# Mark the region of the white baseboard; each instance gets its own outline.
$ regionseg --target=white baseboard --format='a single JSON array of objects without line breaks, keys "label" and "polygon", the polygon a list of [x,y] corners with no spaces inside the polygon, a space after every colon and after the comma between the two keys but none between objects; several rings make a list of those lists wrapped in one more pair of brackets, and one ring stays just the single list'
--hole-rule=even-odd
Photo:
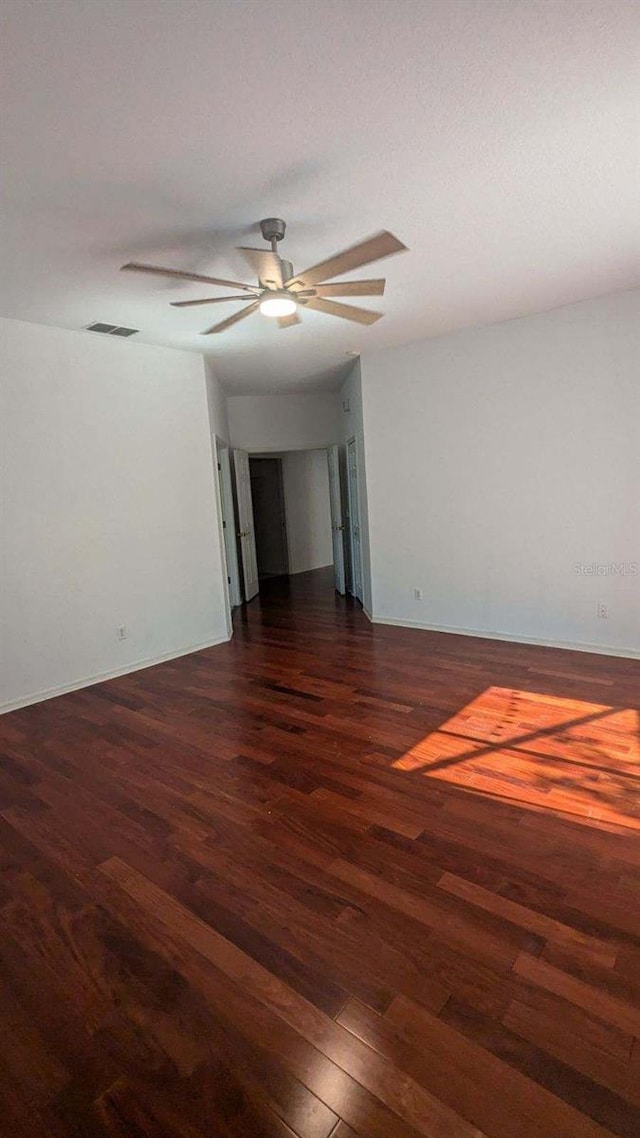
[{"label": "white baseboard", "polygon": [[303,568],[289,568],[289,575],[298,575],[317,571],[321,569],[326,569],[333,568],[333,561],[332,563],[310,566],[306,566]]},{"label": "white baseboard", "polygon": [[209,648],[217,646],[230,640],[232,636],[222,636],[210,641],[186,647],[176,651],[172,650],[156,657],[146,658],[130,663],[124,667],[100,673],[41,691],[29,695],[0,705],[0,715],[71,692],[76,691],[112,679],[138,671]]},{"label": "white baseboard", "polygon": [[370,615],[366,613],[372,623],[407,628],[509,642],[618,657],[636,659],[640,659],[640,650],[617,646],[609,646],[584,642],[572,642],[529,637],[503,632],[429,624],[413,620],[398,619],[376,613]]},{"label": "white baseboard", "polygon": [[[362,610],[364,614],[371,623],[376,623],[373,616],[372,613],[362,604]],[[387,623],[381,620],[376,622],[378,623]]]}]

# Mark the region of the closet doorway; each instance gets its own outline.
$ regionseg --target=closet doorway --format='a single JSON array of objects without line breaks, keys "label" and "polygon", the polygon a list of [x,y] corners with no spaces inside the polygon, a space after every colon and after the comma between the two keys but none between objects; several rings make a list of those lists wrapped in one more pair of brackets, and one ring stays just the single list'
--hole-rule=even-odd
[{"label": "closet doorway", "polygon": [[258,574],[259,580],[289,574],[289,557],[282,462],[281,457],[249,457],[249,463]]}]

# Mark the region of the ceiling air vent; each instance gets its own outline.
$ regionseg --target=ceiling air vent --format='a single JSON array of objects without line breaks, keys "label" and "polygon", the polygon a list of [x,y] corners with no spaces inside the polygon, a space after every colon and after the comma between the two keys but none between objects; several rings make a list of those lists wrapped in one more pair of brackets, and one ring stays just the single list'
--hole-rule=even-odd
[{"label": "ceiling air vent", "polygon": [[118,326],[111,324],[97,322],[86,326],[86,330],[98,333],[126,338],[136,334],[139,330],[122,326]]}]

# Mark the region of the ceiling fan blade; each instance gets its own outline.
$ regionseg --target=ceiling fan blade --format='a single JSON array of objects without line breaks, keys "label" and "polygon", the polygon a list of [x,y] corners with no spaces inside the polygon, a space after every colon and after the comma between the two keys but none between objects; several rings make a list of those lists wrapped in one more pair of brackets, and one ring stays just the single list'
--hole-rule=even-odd
[{"label": "ceiling fan blade", "polygon": [[347,281],[339,283],[325,283],[316,285],[314,289],[316,295],[321,297],[344,296],[368,296],[383,295],[386,283],[384,278],[354,281]]},{"label": "ceiling fan blade", "polygon": [[278,255],[269,250],[244,247],[238,247],[239,251],[243,253],[244,257],[255,272],[260,282],[277,289],[282,289],[283,281],[282,266]]},{"label": "ceiling fan blade", "polygon": [[[252,298],[252,296],[245,294],[237,296],[228,296],[189,300],[174,302],[170,302],[171,306],[176,307],[186,307],[203,305],[233,301],[245,301]],[[253,294],[253,297],[257,298],[257,294]]]},{"label": "ceiling fan blade", "polygon": [[240,282],[232,281],[178,270],[132,262],[122,266],[120,271],[141,272],[189,281],[219,285],[226,287],[236,288],[246,292],[255,293],[255,286]]},{"label": "ceiling fan blade", "polygon": [[297,274],[290,283],[299,281],[308,286],[345,273],[369,263],[406,250],[406,248],[394,235],[387,231],[383,231],[375,236]]},{"label": "ceiling fan blade", "polygon": [[380,319],[383,314],[353,306],[340,303],[317,297],[306,300],[306,307],[312,309],[323,312],[329,315],[336,316],[362,324],[369,325]]},{"label": "ceiling fan blade", "polygon": [[258,309],[259,301],[248,304],[245,308],[219,323],[203,331],[201,334],[204,335],[220,333],[251,314]]},{"label": "ceiling fan blade", "polygon": [[290,315],[278,318],[278,324],[280,328],[284,329],[301,323],[300,317],[296,311]]}]

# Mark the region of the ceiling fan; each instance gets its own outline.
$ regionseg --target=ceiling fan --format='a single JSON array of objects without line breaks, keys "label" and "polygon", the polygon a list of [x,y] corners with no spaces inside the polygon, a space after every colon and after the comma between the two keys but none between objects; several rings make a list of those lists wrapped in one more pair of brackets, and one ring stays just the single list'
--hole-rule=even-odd
[{"label": "ceiling fan", "polygon": [[240,251],[258,277],[258,284],[254,285],[166,268],[132,262],[122,266],[122,271],[141,272],[242,290],[240,295],[171,302],[173,306],[179,308],[233,301],[249,301],[240,311],[203,331],[203,335],[220,333],[258,310],[265,316],[276,318],[281,329],[300,323],[299,308],[304,307],[366,325],[376,322],[384,314],[348,304],[336,303],[332,297],[383,295],[385,286],[385,278],[330,283],[326,280],[396,253],[406,251],[406,247],[392,234],[385,231],[297,274],[293,272],[292,263],[278,256],[278,242],[285,237],[286,223],[277,217],[260,221],[263,238],[272,245],[270,250],[239,247]]}]

